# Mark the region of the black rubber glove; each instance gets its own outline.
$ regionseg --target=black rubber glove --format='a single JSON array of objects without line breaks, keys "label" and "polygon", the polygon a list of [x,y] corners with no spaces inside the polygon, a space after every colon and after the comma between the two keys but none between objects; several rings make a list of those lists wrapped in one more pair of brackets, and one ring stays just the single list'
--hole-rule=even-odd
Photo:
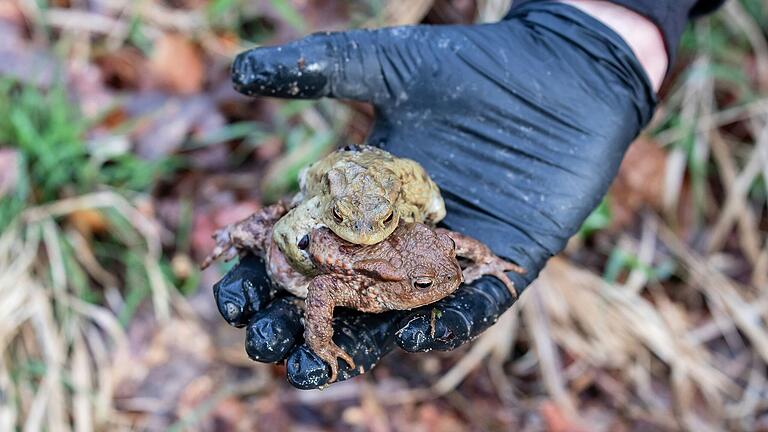
[{"label": "black rubber glove", "polygon": [[[281,47],[259,48],[240,55],[233,65],[233,80],[237,89],[245,94],[293,98],[331,97],[372,102],[376,109],[376,124],[367,142],[421,163],[441,188],[447,209],[444,226],[482,240],[498,254],[527,268],[528,275],[509,274],[520,291],[529,284],[552,255],[560,251],[605,193],[616,172],[626,148],[651,117],[656,99],[641,66],[623,40],[600,22],[565,4],[540,2],[517,7],[503,22],[486,25],[462,26],[419,26],[314,35]],[[407,351],[456,348],[488,328],[514,301],[499,280],[486,276],[470,286],[463,286],[453,296],[419,310],[373,315],[337,310],[336,342],[351,354],[361,369],[348,372],[340,361],[340,380],[369,370],[395,343]],[[247,326],[246,347],[252,359],[273,362],[287,357],[288,381],[300,388],[315,388],[326,383],[328,374],[326,366],[301,343],[302,328],[296,303],[284,297],[271,302],[262,265],[249,258],[241,262],[214,290],[221,310],[230,323]],[[429,325],[434,309],[438,311],[434,332]]]}]

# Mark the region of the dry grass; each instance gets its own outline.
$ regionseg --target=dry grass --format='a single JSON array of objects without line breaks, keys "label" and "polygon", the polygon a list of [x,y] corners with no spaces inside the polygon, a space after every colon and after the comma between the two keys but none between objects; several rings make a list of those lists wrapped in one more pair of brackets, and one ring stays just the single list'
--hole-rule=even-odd
[{"label": "dry grass", "polygon": [[[620,283],[609,283],[595,270],[578,266],[565,255],[553,259],[533,287],[447,371],[438,376],[430,388],[394,390],[360,380],[336,385],[322,393],[291,394],[291,398],[309,406],[341,400],[359,400],[359,411],[349,412],[349,418],[374,418],[380,430],[391,426],[385,415],[388,409],[437,399],[455,401],[462,383],[480,369],[486,372],[503,407],[534,412],[543,400],[552,400],[574,428],[609,431],[619,419],[669,430],[752,430],[765,425],[768,354],[768,237],[765,232],[766,202],[768,179],[768,48],[760,28],[737,2],[730,1],[721,16],[726,26],[745,35],[757,72],[753,101],[720,109],[715,94],[727,87],[710,72],[718,60],[702,50],[661,108],[658,123],[678,112],[681,125],[659,133],[654,140],[667,149],[662,210],[642,213],[639,235],[628,231],[611,237],[620,249],[637,260]],[[112,192],[101,192],[26,209],[0,237],[0,401],[0,430],[131,430],[134,418],[158,408],[137,398],[120,408],[114,402],[116,389],[134,369],[124,329],[116,317],[127,287],[118,270],[102,267],[89,246],[89,238],[66,221],[72,214],[84,211],[112,212],[129,222],[132,238],[114,234],[139,256],[145,268],[158,325],[168,319],[182,327],[205,328],[164,278],[160,266],[162,231],[157,221],[143,212],[140,198],[129,199]],[[114,48],[124,44],[131,18],[144,20],[150,33],[171,28],[198,34],[205,49],[229,57],[240,48],[213,39],[198,12],[175,11],[150,2],[107,1],[111,13],[87,20],[75,9],[52,9],[43,14],[49,25],[59,29],[106,35]],[[416,22],[433,2],[425,1],[403,13],[394,2],[384,13],[395,23]],[[105,305],[90,304],[79,297],[73,274],[81,274],[90,288],[104,291]],[[507,9],[508,0],[480,1],[480,20],[492,21]],[[649,268],[670,260],[677,264],[673,279],[659,280]],[[696,217],[684,222],[678,214],[688,192],[696,196]],[[722,127],[737,122],[748,125],[749,140],[729,135]],[[240,367],[245,355],[239,351],[222,354],[215,360]],[[691,171],[711,161],[714,174],[702,182]],[[265,367],[260,367],[259,391],[274,381]],[[609,419],[596,417],[590,408],[596,403],[612,411]],[[30,17],[44,16],[33,1],[21,3]],[[523,392],[525,377],[537,376],[538,390]],[[703,40],[711,36],[709,25],[702,22],[695,34]],[[513,354],[516,346],[530,349],[525,355]],[[603,396],[600,402],[589,398],[595,391]],[[677,144],[689,138],[690,149]]]},{"label": "dry grass", "polygon": [[[71,273],[76,270],[99,282],[107,292],[119,288],[113,272],[100,267],[77,231],[61,223],[62,219],[79,211],[94,210],[113,210],[126,218],[131,224],[138,242],[124,245],[142,256],[150,283],[156,314],[161,320],[170,316],[170,291],[162,276],[158,264],[160,255],[158,225],[142,214],[133,203],[112,192],[101,192],[27,209],[0,237],[0,358],[0,392],[7,402],[0,411],[0,430],[14,430],[14,425],[23,426],[24,430],[87,431],[108,425],[115,420],[112,400],[115,387],[131,368],[125,361],[127,353],[126,337],[114,310],[85,302],[75,294]],[[63,248],[66,242],[76,251],[69,262]]]}]

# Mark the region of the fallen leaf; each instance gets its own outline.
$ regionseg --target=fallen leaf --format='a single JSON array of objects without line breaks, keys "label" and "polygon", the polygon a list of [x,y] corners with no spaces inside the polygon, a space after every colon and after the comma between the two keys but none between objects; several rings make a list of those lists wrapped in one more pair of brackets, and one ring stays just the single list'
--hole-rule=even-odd
[{"label": "fallen leaf", "polygon": [[203,134],[220,127],[225,121],[210,98],[204,95],[184,98],[170,98],[164,102],[158,112],[152,113],[145,124],[135,130],[136,140],[136,151],[141,157],[152,160],[156,160],[175,153],[192,133]]},{"label": "fallen leaf", "polygon": [[244,201],[239,203],[218,208],[209,212],[197,212],[194,219],[192,234],[192,247],[196,254],[194,255],[202,257],[207,255],[215,247],[215,243],[212,237],[215,231],[225,226],[239,221],[249,216],[260,209],[261,207],[256,201]]},{"label": "fallen leaf", "polygon": [[225,208],[217,209],[214,214],[213,220],[218,225],[223,226],[237,222],[249,216],[259,210],[261,207],[256,201],[244,201]]},{"label": "fallen leaf", "polygon": [[210,375],[202,375],[189,382],[180,393],[176,409],[178,417],[182,418],[191,414],[200,409],[201,405],[212,399],[216,390],[216,384]]},{"label": "fallen leaf", "polygon": [[218,44],[218,48],[224,53],[229,53],[236,54],[241,51],[240,39],[236,33],[232,31],[228,30],[222,30],[221,32],[212,35],[213,40]]},{"label": "fallen leaf", "polygon": [[107,52],[102,55],[95,58],[94,61],[102,71],[103,83],[111,88],[122,90],[133,90],[138,89],[146,85],[145,80],[146,60],[138,49],[133,47],[123,47],[115,51]]},{"label": "fallen leaf", "polygon": [[196,256],[201,258],[207,256],[213,249],[216,245],[212,237],[217,229],[221,228],[221,226],[217,226],[212,219],[210,214],[200,212],[195,215],[193,222],[193,226],[191,236],[191,240],[192,248]]},{"label": "fallen leaf", "polygon": [[112,129],[117,127],[123,124],[129,120],[129,119],[125,111],[120,107],[115,107],[110,110],[104,113],[97,127],[102,127],[108,129]]},{"label": "fallen leaf", "polygon": [[258,424],[262,427],[261,419],[251,413],[240,398],[234,397],[223,398],[212,411],[211,416],[215,422],[216,430],[234,431],[269,430],[275,429],[266,429],[256,428],[256,424],[258,418]]},{"label": "fallen leaf", "polygon": [[616,178],[610,189],[610,209],[613,216],[612,227],[617,229],[630,223],[633,219],[635,214],[645,205],[657,209],[661,209],[664,186],[664,180],[666,168],[666,152],[647,136],[641,136],[630,146],[624,158]]},{"label": "fallen leaf", "polygon": [[283,140],[279,137],[275,135],[270,135],[262,140],[259,145],[255,150],[255,155],[257,160],[266,161],[270,161],[278,157],[283,150]]},{"label": "fallen leaf", "polygon": [[201,53],[197,46],[184,36],[173,33],[166,33],[157,40],[151,59],[151,70],[159,85],[170,91],[182,94],[191,94],[198,93],[202,88],[205,76],[204,67]]}]

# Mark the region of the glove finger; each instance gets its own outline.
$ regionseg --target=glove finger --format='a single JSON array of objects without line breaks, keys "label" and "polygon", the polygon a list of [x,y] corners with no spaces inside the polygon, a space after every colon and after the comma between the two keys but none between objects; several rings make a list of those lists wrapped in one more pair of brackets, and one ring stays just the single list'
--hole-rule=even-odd
[{"label": "glove finger", "polygon": [[398,94],[409,74],[414,72],[414,66],[422,61],[416,55],[404,56],[400,49],[409,50],[418,40],[427,37],[423,27],[413,26],[378,30],[356,30],[344,32],[315,34],[282,46],[256,48],[238,55],[232,66],[232,78],[234,86],[239,92],[248,95],[272,96],[286,98],[311,98],[330,97],[379,103],[394,94]]},{"label": "glove finger", "polygon": [[[403,349],[410,352],[437,350],[451,350],[469,341],[495,323],[499,316],[511,306],[515,300],[506,287],[496,278],[486,276],[470,284],[464,285],[452,296],[412,312],[402,319],[399,329],[396,334],[396,343]],[[516,284],[515,275],[509,274]]]},{"label": "glove finger", "polygon": [[251,359],[261,362],[276,362],[284,359],[297,342],[302,340],[303,327],[301,323],[302,312],[299,299],[292,296],[287,296],[278,299],[269,304],[266,308],[256,313],[248,324],[246,331],[245,350]]},{"label": "glove finger", "polygon": [[253,255],[246,255],[218,282],[213,287],[213,293],[219,312],[228,323],[236,327],[242,327],[246,325],[255,312],[260,310],[271,300],[272,292],[264,261],[260,258]]},{"label": "glove finger", "polygon": [[[353,312],[339,316],[334,321],[334,342],[348,353],[354,360],[357,367],[351,371],[345,361],[339,360],[338,381],[342,381],[366,372],[373,368],[380,359],[394,347],[393,336],[397,324],[402,317],[403,312],[397,311],[378,314],[369,314]],[[315,355],[306,344],[302,344],[290,354],[286,362],[287,366],[287,377],[290,384],[300,389],[315,389],[326,385],[330,376],[330,371],[328,365]]]}]

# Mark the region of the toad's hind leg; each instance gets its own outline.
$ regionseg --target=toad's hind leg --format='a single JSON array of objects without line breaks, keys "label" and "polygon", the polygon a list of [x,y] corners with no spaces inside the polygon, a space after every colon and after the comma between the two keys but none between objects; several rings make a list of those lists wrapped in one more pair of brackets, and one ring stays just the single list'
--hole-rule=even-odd
[{"label": "toad's hind leg", "polygon": [[281,202],[264,208],[250,216],[238,222],[229,225],[216,231],[213,236],[216,245],[213,251],[206,257],[201,266],[205,270],[212,262],[223,256],[227,260],[234,258],[241,250],[246,249],[265,254],[268,242],[271,237],[272,228],[276,221],[287,212],[287,206]]},{"label": "toad's hind leg", "polygon": [[351,356],[333,342],[333,311],[337,303],[332,295],[334,288],[334,281],[331,276],[321,275],[316,277],[310,282],[307,295],[304,325],[305,329],[304,336],[305,340],[314,353],[330,366],[330,374],[329,383],[336,381],[338,373],[338,358],[344,360],[352,370],[356,366]]},{"label": "toad's hind leg", "polygon": [[463,270],[464,282],[470,283],[485,275],[490,275],[499,279],[507,288],[515,300],[518,295],[513,283],[505,272],[515,272],[521,274],[525,274],[527,270],[517,265],[507,261],[497,256],[483,243],[475,239],[457,232],[441,229],[438,230],[448,235],[454,242],[456,246],[456,255],[469,260],[473,262]]}]

